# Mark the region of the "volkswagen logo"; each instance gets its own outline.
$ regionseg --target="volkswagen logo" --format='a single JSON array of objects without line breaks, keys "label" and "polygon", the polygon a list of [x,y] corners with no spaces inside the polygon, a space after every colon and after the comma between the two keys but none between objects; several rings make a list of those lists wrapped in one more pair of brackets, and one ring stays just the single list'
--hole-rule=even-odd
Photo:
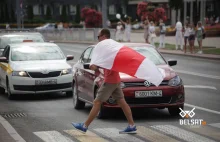
[{"label": "volkswagen logo", "polygon": [[146,87],[150,87],[151,85],[151,83],[147,81],[145,81],[144,84]]},{"label": "volkswagen logo", "polygon": [[51,71],[45,69],[44,71],[43,69],[41,73],[43,74],[47,74]]}]

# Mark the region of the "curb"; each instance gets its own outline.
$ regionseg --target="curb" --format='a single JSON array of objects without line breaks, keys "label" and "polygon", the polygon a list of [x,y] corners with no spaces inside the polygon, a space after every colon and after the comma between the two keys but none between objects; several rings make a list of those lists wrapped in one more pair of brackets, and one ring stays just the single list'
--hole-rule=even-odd
[{"label": "curb", "polygon": [[[169,50],[162,50],[164,49],[160,50],[161,49],[157,50],[161,53],[175,55],[185,56],[198,58],[209,59],[216,60],[220,60],[220,55],[206,54],[192,54],[194,55],[190,54],[186,53],[187,54],[181,53],[172,52],[172,49],[171,51]],[[54,41],[54,43],[63,43],[72,44],[70,43],[79,44],[86,44],[90,45],[98,43],[98,40],[97,42],[91,41]],[[134,41],[133,43],[135,43]]]}]

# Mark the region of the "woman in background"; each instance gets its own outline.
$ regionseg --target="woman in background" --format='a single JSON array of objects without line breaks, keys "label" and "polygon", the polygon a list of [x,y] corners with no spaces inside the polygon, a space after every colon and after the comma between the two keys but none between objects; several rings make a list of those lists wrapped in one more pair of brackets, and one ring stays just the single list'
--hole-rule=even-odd
[{"label": "woman in background", "polygon": [[189,25],[190,24],[186,23],[184,29],[183,33],[184,31],[184,45],[185,43],[184,48],[184,53],[186,53],[187,45],[187,41],[189,37],[189,28],[190,30]]},{"label": "woman in background", "polygon": [[129,17],[125,20],[127,21],[125,22],[122,20],[119,21],[123,22],[121,23],[125,25],[125,29],[126,41],[130,42],[131,26],[131,21]]},{"label": "woman in background", "polygon": [[155,48],[155,43],[154,39],[156,38],[155,29],[154,23],[152,20],[150,23],[149,32],[150,36],[149,41],[150,39],[150,44],[154,46]]},{"label": "woman in background", "polygon": [[149,43],[149,39],[148,41],[149,37],[149,20],[147,20],[149,19],[145,20],[143,24],[144,32],[144,38],[146,43]]},{"label": "woman in background", "polygon": [[188,39],[190,47],[190,51],[193,55],[194,52],[194,48],[195,36],[194,24],[190,24],[189,27],[189,38]]}]

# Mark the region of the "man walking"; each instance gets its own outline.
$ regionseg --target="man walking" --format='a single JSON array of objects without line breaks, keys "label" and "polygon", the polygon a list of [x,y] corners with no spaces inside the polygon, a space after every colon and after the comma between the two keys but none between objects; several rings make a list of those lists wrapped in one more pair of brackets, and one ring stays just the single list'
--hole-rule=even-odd
[{"label": "man walking", "polygon": [[183,50],[183,27],[181,22],[179,20],[176,24],[176,28],[175,26],[176,32],[176,36],[175,34],[176,42],[176,50],[178,50],[178,46],[180,45],[180,49]]},{"label": "man walking", "polygon": [[[136,127],[134,124],[134,123],[131,110],[124,98],[124,95],[120,86],[120,79],[119,72],[114,71],[112,70],[104,69],[104,82],[98,91],[95,99],[93,103],[93,106],[87,119],[84,123],[72,123],[73,126],[78,130],[84,133],[86,133],[87,129],[90,124],[94,119],[97,115],[100,109],[102,103],[104,102],[111,96],[116,100],[118,104],[122,109],[127,119],[129,124],[128,127],[118,133],[132,133],[132,134],[136,133]],[[99,33],[98,38],[99,42],[110,38],[110,31],[107,29],[102,29]],[[90,69],[91,69],[97,72],[99,67],[95,65],[90,65]]]}]

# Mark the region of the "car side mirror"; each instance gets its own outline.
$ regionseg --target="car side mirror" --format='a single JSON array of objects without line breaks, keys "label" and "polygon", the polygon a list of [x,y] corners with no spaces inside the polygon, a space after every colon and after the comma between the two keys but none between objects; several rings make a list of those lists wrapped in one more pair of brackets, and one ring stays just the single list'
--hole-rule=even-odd
[{"label": "car side mirror", "polygon": [[177,60],[168,60],[168,64],[169,66],[173,66],[177,65]]},{"label": "car side mirror", "polygon": [[8,63],[8,59],[5,57],[0,57],[0,62]]},{"label": "car side mirror", "polygon": [[83,63],[84,69],[90,69],[90,64],[89,63],[85,63],[84,65]]},{"label": "car side mirror", "polygon": [[74,56],[72,55],[67,55],[66,59],[67,61],[75,59],[74,58]]}]

